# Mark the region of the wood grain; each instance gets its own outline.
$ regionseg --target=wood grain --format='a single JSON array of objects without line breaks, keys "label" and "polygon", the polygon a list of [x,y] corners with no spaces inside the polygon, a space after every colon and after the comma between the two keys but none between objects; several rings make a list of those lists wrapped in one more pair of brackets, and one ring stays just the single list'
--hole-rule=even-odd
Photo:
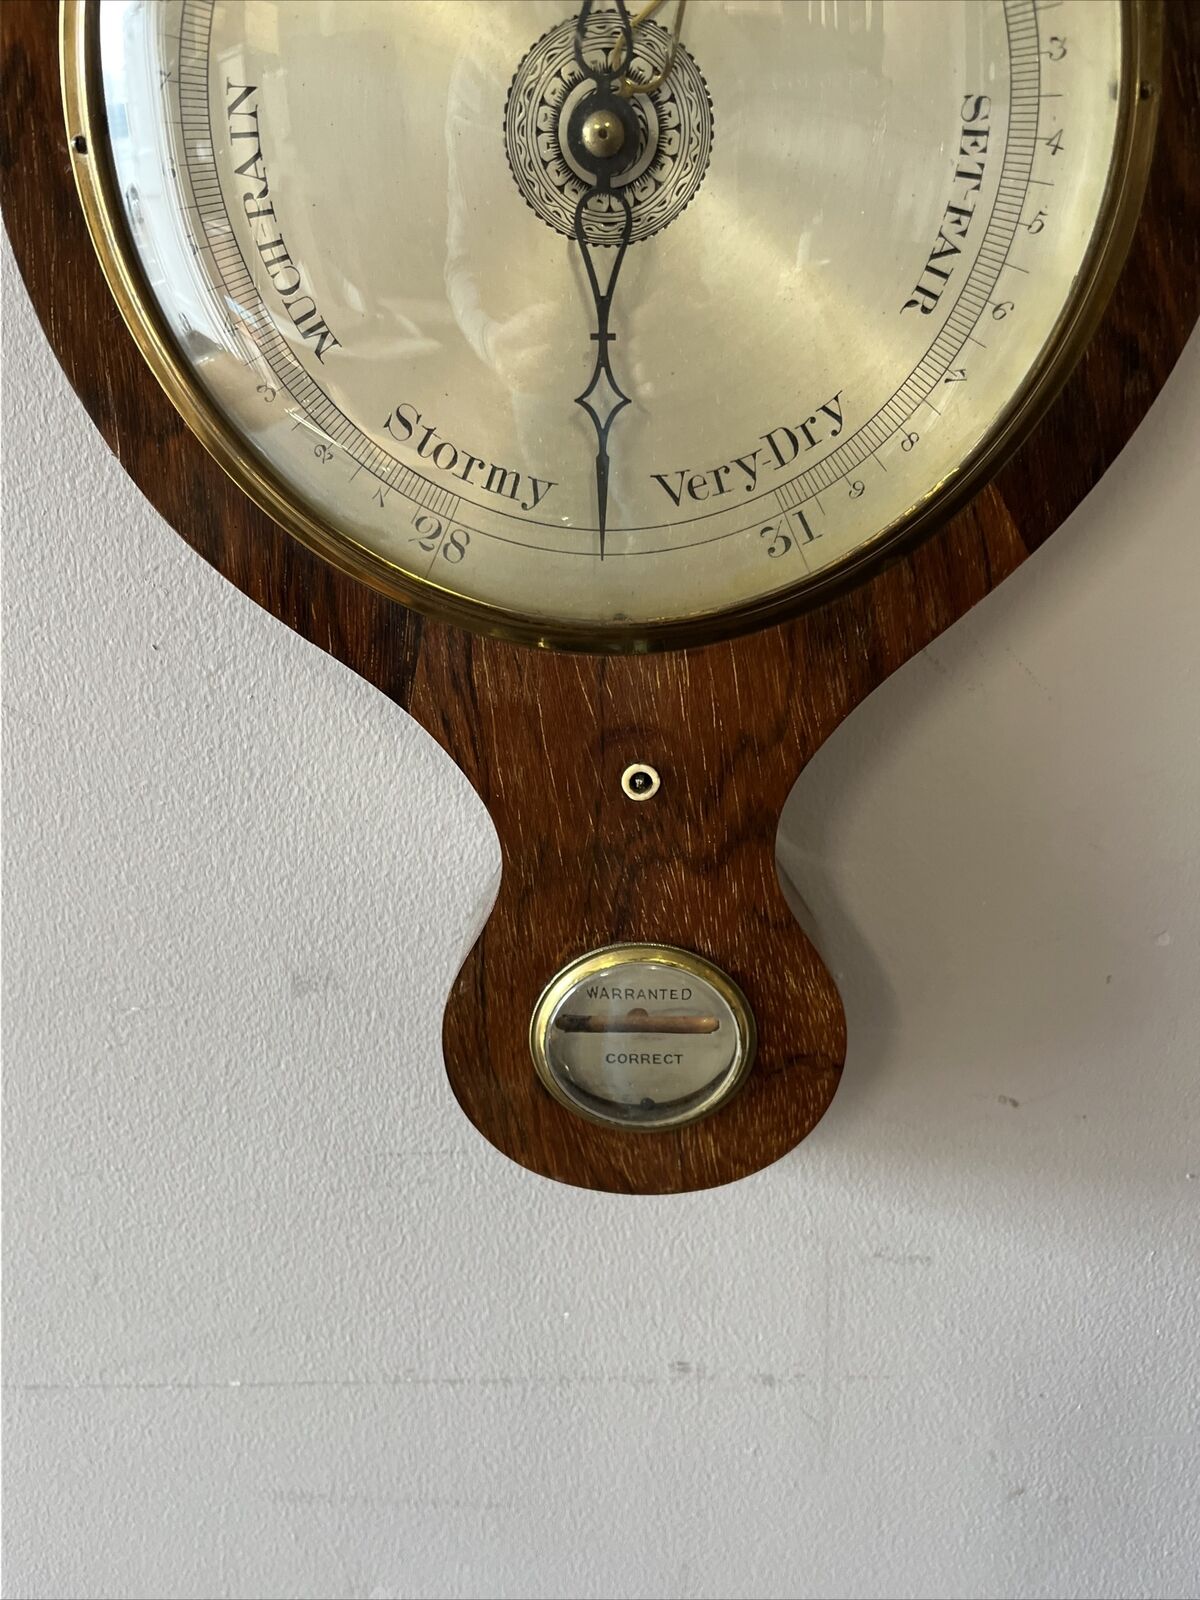
[{"label": "wood grain", "polygon": [[[869,691],[1009,574],[1093,488],[1163,384],[1200,310],[1200,10],[1189,1],[1168,4],[1162,122],[1147,202],[1127,264],[1099,331],[1050,412],[989,486],[953,520],[867,582],[798,619],[744,640],[650,658],[604,658],[534,652],[427,622],[323,564],[264,517],[229,482],[180,421],[138,355],[104,286],[75,198],[58,101],[56,11],[52,0],[6,0],[0,7],[0,172],[6,221],[21,270],[50,342],[100,431],[151,502],[208,561],[253,599],[412,711],[467,773],[491,811],[503,848],[504,874],[496,906],[448,998],[444,1035],[446,1068],[458,1099],[481,1132],[517,1162],[561,1181],[626,1192],[675,1192],[730,1181],[776,1160],[812,1130],[832,1098],[846,1054],[845,1018],[832,979],[784,905],[773,855],[779,811],[799,771]],[[595,945],[626,939],[688,945],[726,968],[750,997],[760,1027],[760,1055],[745,1090],[729,1107],[694,1127],[662,1134],[615,1133],[574,1118],[540,1087],[525,1044],[530,1013],[542,985],[564,961]],[[659,795],[638,806],[620,792],[620,773],[632,760],[649,760],[664,778]]]}]

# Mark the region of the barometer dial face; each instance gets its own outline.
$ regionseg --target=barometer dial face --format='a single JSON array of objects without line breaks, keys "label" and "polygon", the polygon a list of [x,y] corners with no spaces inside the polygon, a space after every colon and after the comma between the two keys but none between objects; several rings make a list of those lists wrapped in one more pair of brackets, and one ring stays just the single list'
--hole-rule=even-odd
[{"label": "barometer dial face", "polygon": [[106,268],[142,347],[201,436],[260,504],[327,556],[417,606],[480,628],[557,644],[633,648],[729,633],[803,604],[938,514],[976,483],[1065,372],[1114,277],[1138,200],[1147,131],[1137,92],[1151,42],[1141,10],[1110,0],[692,0],[673,49],[674,0],[635,24],[637,7],[558,0],[111,0],[66,11],[66,93],[78,175]]}]

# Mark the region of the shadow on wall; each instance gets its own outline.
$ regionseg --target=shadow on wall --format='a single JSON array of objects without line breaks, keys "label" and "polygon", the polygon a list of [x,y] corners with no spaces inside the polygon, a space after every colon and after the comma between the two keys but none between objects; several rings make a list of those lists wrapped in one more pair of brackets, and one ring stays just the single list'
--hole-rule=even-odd
[{"label": "shadow on wall", "polygon": [[[1198,871],[1194,828],[1200,773],[1195,736],[1200,648],[1188,597],[1200,592],[1194,513],[1200,478],[1186,435],[1200,403],[1200,344],[1194,339],[1144,425],[1109,474],[1048,544],[1000,588],[867,700],[811,762],[783,810],[777,849],[785,894],[839,981],[848,1014],[849,1053],[844,1082],[817,1140],[883,1115],[899,1119],[930,1160],[953,1159],[969,1143],[973,1161],[1046,1172],[1046,1139],[1068,1137],[1070,1171],[1110,1179],[1127,1145],[1086,1136],[1089,1116],[1112,1123],[1185,1093],[1187,1040],[1200,1036],[1200,1009],[1193,980],[1200,916],[1179,927],[1181,876]],[[976,1126],[986,1116],[1038,1117],[1044,1138],[1014,1140]]]}]

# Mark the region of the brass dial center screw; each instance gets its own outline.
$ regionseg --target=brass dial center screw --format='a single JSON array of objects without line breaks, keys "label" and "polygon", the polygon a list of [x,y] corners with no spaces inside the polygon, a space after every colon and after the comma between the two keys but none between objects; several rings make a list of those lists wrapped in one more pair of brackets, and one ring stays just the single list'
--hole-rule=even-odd
[{"label": "brass dial center screw", "polygon": [[590,155],[598,159],[606,159],[615,156],[625,143],[625,130],[620,119],[610,110],[598,109],[591,112],[585,119],[580,130],[580,138],[584,147]]}]

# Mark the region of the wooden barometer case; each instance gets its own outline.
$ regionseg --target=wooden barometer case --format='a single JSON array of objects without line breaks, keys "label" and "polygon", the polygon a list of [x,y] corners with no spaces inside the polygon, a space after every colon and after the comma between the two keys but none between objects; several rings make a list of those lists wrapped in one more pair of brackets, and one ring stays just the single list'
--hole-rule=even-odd
[{"label": "wooden barometer case", "polygon": [[504,854],[498,898],[446,1001],[445,1068],[462,1108],[491,1143],[535,1173],[595,1189],[662,1194],[725,1183],[774,1162],[810,1133],[833,1098],[848,1048],[836,985],[783,900],[774,854],[779,813],[802,767],[867,693],[1021,564],[1098,482],[1168,376],[1200,304],[1200,10],[1183,0],[914,0],[831,7],[592,0],[342,0],[334,7],[289,0],[4,0],[2,28],[4,213],[15,253],[45,333],[92,418],[134,481],[172,526],[234,585],[412,713],[461,767],[490,810]]}]

